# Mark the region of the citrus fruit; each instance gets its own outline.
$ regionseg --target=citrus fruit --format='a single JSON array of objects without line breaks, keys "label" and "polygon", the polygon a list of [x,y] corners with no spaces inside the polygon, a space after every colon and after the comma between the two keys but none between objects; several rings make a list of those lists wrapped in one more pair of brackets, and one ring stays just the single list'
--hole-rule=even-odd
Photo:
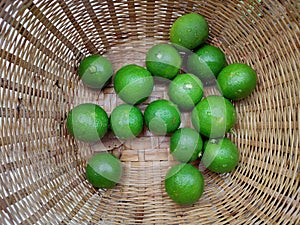
[{"label": "citrus fruit", "polygon": [[209,33],[209,29],[208,24],[206,20],[203,16],[196,13],[189,13],[191,14],[186,14],[176,19],[176,20],[172,25],[170,32],[170,41],[176,46],[174,47],[179,47],[179,49],[187,49],[191,50],[197,47],[201,44],[205,42],[208,38]]},{"label": "citrus fruit", "polygon": [[227,99],[237,100],[245,98],[250,95],[251,92],[255,89],[257,81],[257,76],[255,70],[251,67],[245,64],[241,63],[234,63],[227,66],[220,72],[218,77],[217,79],[218,85],[224,97],[229,98]]},{"label": "citrus fruit", "polygon": [[226,65],[226,60],[225,55],[220,48],[216,47],[212,45],[204,45],[204,46],[198,49],[195,53],[190,55],[187,62],[188,70],[189,72],[194,74],[198,76],[202,81],[208,82],[208,81],[216,79],[217,76],[223,67],[224,68]]},{"label": "citrus fruit", "polygon": [[122,165],[119,159],[115,157],[115,156],[111,154],[106,152],[102,152],[95,155],[88,161],[86,168],[86,177],[87,179],[94,187],[99,188],[110,188],[114,187],[117,183],[119,183],[123,173]]},{"label": "citrus fruit", "polygon": [[108,117],[106,112],[99,106],[95,104],[91,103],[85,103],[79,105],[75,107],[70,111],[68,115],[66,124],[68,132],[72,136],[76,139],[85,142],[94,142],[100,140],[106,133],[108,129]]},{"label": "citrus fruit", "polygon": [[80,78],[85,85],[91,88],[96,89],[101,89],[105,86],[112,76],[113,72],[113,68],[111,62],[106,58],[100,55],[96,54],[85,57],[83,60],[82,60],[78,68],[78,73]]},{"label": "citrus fruit", "polygon": [[180,112],[176,105],[170,101],[162,99],[163,100],[156,100],[150,103],[146,108],[144,112],[144,117],[146,125],[149,129],[152,132],[161,135],[173,132],[178,128],[181,122],[180,113]]},{"label": "citrus fruit", "polygon": [[165,189],[169,197],[174,201],[179,204],[185,205],[189,204],[193,204],[198,201],[202,194],[204,189],[204,180],[203,176],[200,171],[190,164],[181,163],[175,165],[171,167],[171,169],[167,172],[165,180]]},{"label": "citrus fruit", "polygon": [[113,110],[110,116],[110,126],[115,135],[121,139],[130,139],[135,137],[139,134],[140,134],[143,129],[143,116],[141,111],[137,107],[130,105],[126,104],[122,104],[113,109]]},{"label": "citrus fruit", "polygon": [[149,71],[155,76],[163,77],[167,79],[173,79],[178,73],[180,69],[182,61],[181,57],[177,50],[172,46],[167,44],[157,44],[148,50],[146,57],[146,66]]},{"label": "citrus fruit", "polygon": [[180,128],[171,136],[170,143],[170,151],[173,157],[177,160],[181,162],[190,162],[194,161],[198,158],[201,153],[202,148],[203,144],[202,139],[198,132],[197,133],[194,129],[188,128]]},{"label": "citrus fruit", "polygon": [[171,82],[169,86],[168,93],[169,96],[171,101],[175,103],[180,109],[185,110],[189,110],[193,109],[196,104],[202,99],[203,93],[203,85],[200,79],[194,75],[192,74],[180,74],[175,77]]},{"label": "citrus fruit", "polygon": [[204,146],[204,152],[202,158],[202,162],[205,167],[211,171],[218,173],[223,173],[232,171],[238,164],[239,158],[239,154],[238,150],[236,146],[231,140],[227,138],[222,138],[224,139],[211,139],[206,142]]},{"label": "citrus fruit", "polygon": [[203,135],[210,138],[222,137],[227,132],[231,129],[236,122],[236,112],[234,107],[230,101],[225,98],[221,96],[208,96],[198,103],[192,112],[192,123],[196,130],[200,132]]},{"label": "citrus fruit", "polygon": [[152,92],[154,85],[154,81],[152,75],[149,71],[142,67],[134,64],[124,66],[118,70],[114,78],[114,88],[119,97],[125,102],[129,104],[139,104],[144,101],[149,97]]}]

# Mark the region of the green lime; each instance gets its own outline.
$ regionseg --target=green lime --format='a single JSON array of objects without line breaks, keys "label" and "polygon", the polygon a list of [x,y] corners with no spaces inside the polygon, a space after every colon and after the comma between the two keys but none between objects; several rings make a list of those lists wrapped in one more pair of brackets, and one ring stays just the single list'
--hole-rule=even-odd
[{"label": "green lime", "polygon": [[126,104],[122,104],[113,109],[113,110],[110,116],[110,125],[115,135],[121,139],[130,139],[135,137],[139,134],[140,134],[143,129],[143,116],[141,111],[137,107],[130,105]]},{"label": "green lime", "polygon": [[149,129],[152,132],[161,135],[174,132],[179,126],[181,122],[180,113],[180,112],[176,105],[170,101],[162,99],[163,100],[157,100],[150,103],[146,108],[144,112],[144,117],[146,125]]},{"label": "green lime", "polygon": [[75,107],[70,111],[68,115],[66,124],[68,132],[72,136],[76,139],[85,142],[94,142],[100,140],[106,133],[108,129],[108,117],[106,112],[99,106],[95,104],[91,103],[85,103],[79,105]]},{"label": "green lime", "polygon": [[255,89],[257,81],[257,75],[254,69],[251,67],[245,64],[241,63],[235,63],[227,66],[220,72],[218,77],[217,79],[218,85],[224,97],[229,98],[227,99],[237,100],[245,98],[250,95],[253,90]]},{"label": "green lime", "polygon": [[100,55],[96,54],[95,55],[91,55],[84,58],[81,62],[78,68],[78,73],[83,83],[87,86],[94,89],[102,89],[108,82],[112,76],[113,74],[113,68],[111,62],[106,58]]},{"label": "green lime", "polygon": [[220,48],[210,45],[204,45],[204,46],[198,49],[194,54],[190,55],[187,62],[188,70],[189,72],[194,74],[198,76],[201,80],[206,82],[209,81],[216,79],[216,78],[221,70],[226,66],[226,60],[225,55]]},{"label": "green lime", "polygon": [[171,136],[170,143],[170,151],[175,159],[181,162],[191,162],[196,160],[201,154],[203,144],[202,139],[198,132],[197,133],[194,129],[188,128],[180,128]]},{"label": "green lime", "polygon": [[175,103],[181,109],[185,110],[189,110],[193,109],[198,102],[202,99],[203,93],[203,85],[200,79],[194,75],[192,74],[181,74],[177,76],[176,76],[172,82],[170,83],[168,93],[169,96],[171,101]]},{"label": "green lime", "polygon": [[189,13],[191,14],[186,14],[176,19],[176,20],[172,25],[170,32],[170,40],[175,46],[180,48],[181,50],[181,47],[191,50],[197,47],[202,44],[208,39],[209,31],[209,27],[207,22],[205,18],[201,15],[194,13]]},{"label": "green lime", "polygon": [[232,171],[238,164],[239,158],[239,153],[237,148],[235,144],[230,140],[226,138],[222,138],[224,139],[211,139],[206,142],[204,146],[204,152],[202,157],[202,161],[203,165],[211,171],[218,173],[223,173]]},{"label": "green lime", "polygon": [[94,187],[99,188],[110,188],[114,187],[117,183],[119,183],[123,173],[122,165],[119,159],[117,158],[113,155],[109,153],[105,152],[101,153],[99,153],[93,156],[88,162],[86,168],[86,177],[87,179]]},{"label": "green lime", "polygon": [[181,56],[180,55],[176,49],[172,46],[167,44],[158,44],[149,49],[147,53],[146,58],[146,64],[147,68],[153,75],[166,78],[167,79],[173,79],[178,73],[180,69],[182,62]]},{"label": "green lime", "polygon": [[190,164],[181,163],[175,165],[167,172],[165,180],[165,189],[170,198],[177,203],[182,205],[193,204],[199,200],[204,190],[204,180],[203,176],[200,171]]},{"label": "green lime", "polygon": [[192,112],[192,123],[196,130],[200,132],[203,135],[210,138],[215,138],[224,136],[226,132],[227,132],[233,127],[236,122],[236,112],[234,107],[230,101],[221,96],[208,96],[198,103]]},{"label": "green lime", "polygon": [[129,104],[139,104],[144,101],[149,97],[152,92],[154,86],[154,82],[152,74],[144,68],[137,65],[131,64],[125,66],[118,70],[114,78],[114,87],[116,92],[121,99],[125,102]]}]

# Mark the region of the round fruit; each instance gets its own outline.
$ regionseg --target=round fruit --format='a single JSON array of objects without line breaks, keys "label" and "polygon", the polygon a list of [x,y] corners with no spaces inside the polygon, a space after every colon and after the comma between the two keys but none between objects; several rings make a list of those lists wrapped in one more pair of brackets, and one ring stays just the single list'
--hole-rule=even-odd
[{"label": "round fruit", "polygon": [[197,47],[208,39],[209,31],[208,23],[204,17],[198,14],[194,13],[189,13],[191,14],[186,14],[178,18],[173,24],[170,31],[170,40],[175,46],[181,48],[179,49],[183,49],[185,48],[191,50]]},{"label": "round fruit", "polygon": [[140,134],[143,129],[143,116],[141,111],[137,107],[130,105],[126,104],[122,104],[122,105],[117,106],[112,112],[110,116],[110,125],[115,135],[121,139],[130,139],[135,137],[139,134]]},{"label": "round fruit", "polygon": [[218,77],[217,79],[218,85],[224,97],[234,100],[237,100],[245,98],[250,95],[253,90],[255,89],[257,81],[257,75],[254,69],[247,65],[242,63],[235,63],[227,66],[220,72]]},{"label": "round fruit", "polygon": [[146,56],[146,64],[147,68],[153,75],[166,78],[167,79],[173,79],[178,73],[180,69],[182,61],[181,57],[177,50],[172,46],[167,44],[158,44],[149,49],[149,50]]},{"label": "round fruit", "polygon": [[68,115],[66,124],[68,132],[72,136],[76,139],[85,142],[94,142],[100,140],[106,133],[108,129],[108,117],[106,112],[99,106],[95,104],[91,103],[85,103],[77,106],[70,111]]},{"label": "round fruit", "polygon": [[154,85],[154,81],[152,75],[149,71],[142,67],[134,64],[130,64],[123,67],[119,70],[117,72],[114,79],[114,87],[116,92],[121,99],[125,102],[129,104],[139,104],[144,101],[149,97],[152,92]]},{"label": "round fruit", "polygon": [[121,161],[113,155],[109,153],[103,152],[104,153],[99,153],[93,156],[89,161],[86,167],[86,177],[87,179],[94,187],[99,188],[110,188],[114,187],[117,183],[119,183],[123,173]]},{"label": "round fruit", "polygon": [[196,160],[202,152],[201,152],[203,144],[202,139],[198,132],[190,128],[180,128],[171,136],[170,143],[170,151],[175,159],[181,162],[191,162]]},{"label": "round fruit", "polygon": [[78,73],[83,83],[87,86],[94,89],[102,89],[108,82],[112,76],[113,72],[113,68],[111,62],[106,58],[100,55],[96,54],[95,55],[91,55],[83,59],[80,64],[78,68]]},{"label": "round fruit", "polygon": [[171,102],[172,101],[164,100],[158,100],[151,102],[146,108],[144,114],[145,122],[150,131],[157,134],[162,135],[173,132],[178,128],[181,122],[180,113],[180,112],[176,105]]},{"label": "round fruit", "polygon": [[194,75],[192,74],[181,74],[177,76],[176,76],[174,80],[170,83],[168,93],[169,96],[171,101],[175,103],[180,109],[185,110],[189,110],[193,109],[198,102],[202,99],[203,93],[203,85],[200,79]]},{"label": "round fruit", "polygon": [[167,173],[165,180],[165,189],[170,198],[177,203],[185,205],[188,204],[193,204],[198,201],[202,194],[204,189],[204,180],[203,176],[200,171],[193,166],[189,164],[180,163],[173,166]]},{"label": "round fruit", "polygon": [[203,165],[211,171],[218,173],[224,173],[232,171],[238,164],[239,158],[239,153],[237,148],[235,144],[230,140],[226,138],[222,138],[224,139],[211,139],[205,143],[204,148],[204,152],[202,157],[202,161]]},{"label": "round fruit", "polygon": [[210,45],[204,45],[204,46],[198,49],[194,54],[190,55],[187,62],[188,70],[191,74],[192,73],[196,75],[202,80],[206,82],[209,81],[216,79],[216,78],[221,70],[226,66],[226,60],[225,55],[220,48]]},{"label": "round fruit", "polygon": [[221,96],[208,96],[198,103],[192,112],[192,123],[196,130],[200,132],[203,135],[210,138],[215,138],[224,136],[224,134],[230,130],[236,122],[236,112],[234,107],[230,101]]}]

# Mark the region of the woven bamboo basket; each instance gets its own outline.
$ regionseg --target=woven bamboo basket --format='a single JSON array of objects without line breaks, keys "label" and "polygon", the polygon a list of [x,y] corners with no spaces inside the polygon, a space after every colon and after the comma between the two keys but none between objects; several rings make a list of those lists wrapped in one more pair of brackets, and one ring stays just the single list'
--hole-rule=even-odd
[{"label": "woven bamboo basket", "polygon": [[[1,127],[0,146],[0,224],[238,224],[300,224],[300,137],[299,133],[300,101],[300,48],[299,1],[259,0],[230,1],[220,0],[193,0],[183,1],[161,0],[79,0],[27,0],[19,1],[1,0],[0,13],[0,69],[1,73],[0,88],[0,123]],[[169,153],[169,136],[154,136],[146,128],[138,138],[130,141],[120,141],[110,133],[97,143],[89,144],[76,141],[68,135],[65,125],[66,117],[71,108],[81,103],[92,102],[101,105],[109,114],[113,108],[122,102],[115,94],[112,84],[100,92],[87,89],[78,78],[77,69],[82,57],[95,53],[101,53],[112,61],[115,71],[124,65],[131,63],[145,66],[145,54],[153,44],[169,42],[169,28],[177,17],[190,12],[198,12],[206,17],[210,27],[209,43],[219,47],[225,52],[228,63],[239,62],[247,63],[258,72],[258,86],[248,99],[234,102],[239,117],[233,134],[228,135],[239,147],[240,161],[238,166],[233,172],[220,175],[207,171],[198,162],[205,179],[205,190],[199,202],[189,206],[179,206],[168,197],[164,189],[164,178],[167,170],[176,162]],[[90,157],[100,151],[110,151],[121,159],[124,169],[124,175],[120,184],[109,190],[95,189],[85,179],[85,166]],[[143,110],[152,100],[168,98],[165,84],[158,82],[150,98],[139,107]],[[190,113],[183,113],[181,126],[191,126]],[[215,93],[216,89],[208,87],[204,90],[206,95]]]}]

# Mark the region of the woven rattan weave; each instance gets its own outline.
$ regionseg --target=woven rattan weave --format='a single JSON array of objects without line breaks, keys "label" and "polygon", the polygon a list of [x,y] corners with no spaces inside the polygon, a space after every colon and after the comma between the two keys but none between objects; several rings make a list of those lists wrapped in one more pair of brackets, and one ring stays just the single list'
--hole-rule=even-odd
[{"label": "woven rattan weave", "polygon": [[[26,0],[22,1],[2,0],[0,4],[0,124],[1,128],[0,145],[0,224],[187,224],[300,224],[300,136],[299,132],[300,102],[300,4],[298,0],[191,0],[183,1],[161,0]],[[239,62],[247,63],[257,71],[258,77],[257,88],[251,96],[235,103],[238,116],[235,133],[229,136],[238,146],[240,153],[240,164],[231,174],[217,175],[200,167],[205,179],[205,191],[200,200],[192,206],[179,206],[168,197],[164,190],[164,176],[169,167],[176,162],[169,153],[169,137],[155,136],[146,129],[137,139],[122,142],[109,134],[99,143],[88,144],[75,141],[67,134],[65,126],[66,117],[71,108],[83,102],[92,102],[101,105],[109,114],[115,106],[123,102],[116,96],[111,84],[101,92],[93,91],[83,86],[76,72],[76,68],[83,57],[93,53],[103,54],[112,61],[115,71],[125,64],[134,63],[145,67],[145,53],[154,43],[168,43],[170,27],[177,17],[190,12],[198,12],[206,17],[210,27],[209,43],[219,47],[225,52],[228,63]],[[121,183],[111,190],[99,190],[92,188],[85,178],[85,166],[88,159],[97,152],[107,150],[120,157],[124,167],[124,176]],[[153,99],[168,98],[166,85],[158,82],[150,98],[139,107],[143,110]],[[182,126],[191,126],[190,114],[184,113],[182,117]],[[205,95],[216,93],[215,88],[206,88]]]}]

